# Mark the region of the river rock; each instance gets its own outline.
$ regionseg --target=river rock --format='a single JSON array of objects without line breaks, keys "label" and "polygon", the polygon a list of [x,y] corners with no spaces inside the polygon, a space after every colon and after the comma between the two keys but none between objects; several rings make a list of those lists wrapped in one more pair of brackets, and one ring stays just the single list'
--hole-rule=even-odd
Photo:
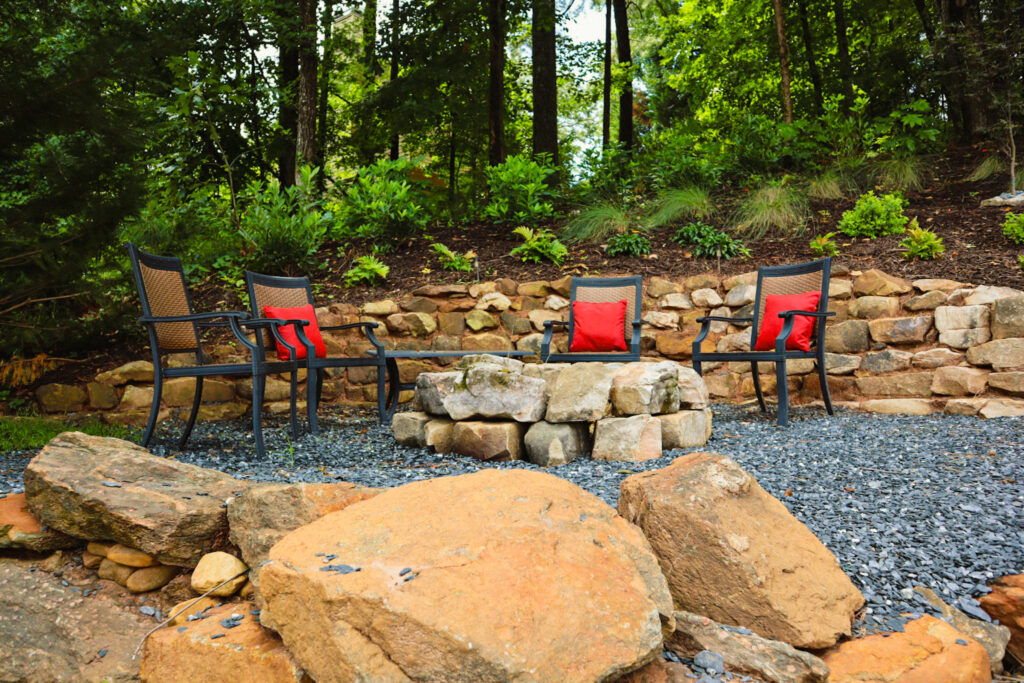
[{"label": "river rock", "polygon": [[661,424],[658,419],[648,415],[636,415],[628,417],[605,418],[598,421],[596,425],[592,458],[596,460],[639,462],[661,457],[662,449]]},{"label": "river rock", "polygon": [[712,426],[712,414],[710,408],[695,410],[687,410],[657,416],[661,429],[662,450],[700,447],[704,445],[710,437]]},{"label": "river rock", "polygon": [[680,406],[679,391],[679,365],[671,360],[656,363],[640,362],[626,363],[613,371],[610,395],[614,410],[617,415],[659,414],[677,412]]},{"label": "river rock", "polygon": [[[671,629],[671,600],[658,564],[642,534],[596,497],[557,477],[530,471],[488,469],[475,473],[416,482],[389,490],[361,504],[324,517],[289,534],[271,550],[270,562],[262,568],[263,622],[278,632],[297,661],[319,682],[352,681],[465,680],[611,681],[660,655],[664,627]],[[424,519],[431,520],[432,533],[423,534]],[[326,566],[319,552],[335,558]]]},{"label": "river rock", "polygon": [[589,452],[589,430],[586,423],[551,423],[540,421],[530,426],[524,438],[527,459],[535,464],[543,466],[563,465]]},{"label": "river rock", "polygon": [[97,569],[97,574],[99,578],[112,581],[122,586],[126,585],[128,579],[135,570],[134,568],[116,563],[108,558],[104,558]]},{"label": "river rock", "polygon": [[193,572],[191,576],[191,587],[197,594],[204,594],[210,591],[209,595],[223,597],[233,595],[248,579],[246,574],[239,574],[248,570],[248,566],[238,558],[226,552],[217,551],[203,555]]},{"label": "river rock", "polygon": [[676,608],[705,615],[722,623],[750,628],[758,634],[803,648],[821,648],[833,645],[840,636],[849,634],[852,617],[865,600],[826,547],[778,501],[760,487],[754,478],[725,455],[694,453],[675,459],[668,468],[629,476],[620,486],[619,513],[639,526],[650,540],[665,573]]},{"label": "river rock", "polygon": [[223,473],[155,456],[139,446],[119,439],[91,436],[76,432],[65,432],[52,439],[27,466],[24,476],[27,501],[42,523],[70,535],[86,539],[108,539],[142,551],[164,564],[193,567],[204,552],[224,546],[227,540],[227,519],[222,503],[248,485]]},{"label": "river rock", "polygon": [[125,587],[131,592],[136,593],[146,592],[160,589],[169,583],[179,573],[179,568],[162,565],[158,565],[137,569],[132,572],[125,583]]},{"label": "river rock", "polygon": [[591,422],[599,420],[608,412],[610,395],[613,378],[613,368],[604,363],[585,362],[571,364],[560,372],[550,391],[545,420],[552,423],[571,422]]},{"label": "river rock", "polygon": [[151,556],[138,550],[119,544],[115,544],[108,549],[105,557],[113,561],[126,566],[140,568],[153,566],[157,564],[156,560]]},{"label": "river rock", "polygon": [[21,549],[39,552],[46,552],[62,548],[70,548],[81,544],[80,540],[51,529],[45,529],[29,509],[24,493],[10,493],[0,500],[0,549]]}]

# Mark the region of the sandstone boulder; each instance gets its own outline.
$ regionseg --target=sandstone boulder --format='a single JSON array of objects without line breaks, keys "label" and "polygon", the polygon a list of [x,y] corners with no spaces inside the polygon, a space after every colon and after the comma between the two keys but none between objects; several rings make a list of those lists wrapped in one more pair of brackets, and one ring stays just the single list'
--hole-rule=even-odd
[{"label": "sandstone boulder", "polygon": [[1010,636],[1010,630],[1005,626],[969,617],[963,612],[947,604],[932,589],[917,585],[913,590],[941,613],[941,617],[962,633],[971,637],[984,647],[988,655],[992,673],[999,674],[1003,672],[1003,661]]},{"label": "sandstone boulder", "polygon": [[227,540],[228,526],[223,503],[248,485],[223,473],[155,456],[139,446],[119,439],[91,436],[76,432],[66,432],[52,439],[27,466],[24,476],[26,497],[30,507],[44,525],[70,535],[86,539],[108,539],[145,552],[164,564],[179,566],[194,566],[204,552],[223,547]]},{"label": "sandstone boulder", "polygon": [[930,400],[919,398],[893,398],[891,399],[875,399],[863,401],[858,404],[858,408],[865,411],[881,414],[928,415],[936,411]]},{"label": "sandstone boulder", "polygon": [[949,349],[941,348],[936,348],[918,352],[913,355],[912,362],[913,366],[925,369],[932,369],[945,366],[958,364],[963,360],[964,354],[958,353]]},{"label": "sandstone boulder", "polygon": [[990,316],[988,306],[980,305],[972,306],[939,306],[934,311],[935,328],[940,331],[972,329],[988,327]]},{"label": "sandstone boulder", "polygon": [[590,422],[600,420],[608,411],[609,401],[613,378],[613,368],[603,363],[587,362],[571,364],[559,373],[550,391],[545,420],[552,423],[569,422]]},{"label": "sandstone boulder", "polygon": [[[204,619],[183,623],[182,627],[161,629],[148,638],[142,652],[140,676],[143,682],[194,683],[201,681],[244,681],[254,683],[311,683],[277,636],[260,625],[258,617],[252,613],[255,608],[254,603],[242,602],[222,605],[206,611]],[[225,629],[221,621],[229,621],[238,625]]]},{"label": "sandstone boulder", "polygon": [[823,654],[822,658],[831,671],[829,683],[860,683],[866,681],[910,681],[954,683],[988,683],[991,679],[988,657],[983,647],[945,622],[930,616],[925,616],[906,623],[904,632],[873,635],[846,642]]},{"label": "sandstone boulder", "polygon": [[751,284],[746,284],[740,283],[729,289],[724,301],[725,305],[732,308],[739,308],[749,304],[753,303],[756,295],[756,287]]},{"label": "sandstone boulder", "polygon": [[988,386],[1017,395],[1024,395],[1024,372],[1002,372],[992,373],[987,376]]},{"label": "sandstone boulder", "polygon": [[293,484],[265,484],[252,486],[228,502],[227,514],[230,525],[230,541],[239,548],[243,559],[250,567],[256,567],[265,559],[271,547],[289,532],[321,517],[377,495],[380,490],[345,482],[330,484],[301,483]]},{"label": "sandstone boulder", "polygon": [[668,661],[660,657],[619,679],[614,683],[693,683],[696,677],[692,669],[681,663]]},{"label": "sandstone boulder", "polygon": [[487,461],[522,460],[522,443],[526,425],[516,422],[499,422],[463,421],[454,423],[452,435],[451,450],[455,453]]},{"label": "sandstone boulder", "polygon": [[856,278],[853,284],[853,291],[858,296],[888,296],[909,293],[913,287],[906,281],[887,274],[877,269],[869,269]]},{"label": "sandstone boulder", "polygon": [[985,401],[985,404],[978,410],[978,415],[986,419],[1005,417],[1015,417],[1024,415],[1024,400],[1006,399],[999,399],[993,398]]},{"label": "sandstone boulder", "polygon": [[900,303],[898,297],[880,296],[863,296],[853,300],[848,309],[849,315],[854,318],[871,319],[896,317],[900,309]]},{"label": "sandstone boulder", "polygon": [[679,315],[673,312],[661,311],[649,311],[644,314],[642,319],[645,324],[658,329],[668,329],[673,330],[678,329],[679,321]]},{"label": "sandstone boulder", "polygon": [[96,375],[95,380],[100,383],[117,386],[135,382],[152,383],[154,376],[153,362],[141,360],[135,360],[124,364],[112,370],[106,371]]},{"label": "sandstone boulder", "polygon": [[1024,337],[1024,296],[996,300],[992,306],[992,316],[991,329],[993,338],[998,339],[1017,337]]},{"label": "sandstone boulder", "polygon": [[454,421],[443,418],[434,418],[427,422],[424,426],[423,430],[425,446],[431,448],[438,453],[445,454],[451,452],[454,432]]},{"label": "sandstone boulder", "polygon": [[998,371],[1020,367],[1024,367],[1024,338],[1008,338],[991,341],[968,349],[967,354],[967,361],[974,365],[992,366],[994,370]]},{"label": "sandstone boulder", "polygon": [[991,304],[999,300],[1003,299],[1020,297],[1023,293],[1019,290],[1007,287],[980,285],[971,292],[966,294],[963,303],[966,305],[978,305]]},{"label": "sandstone boulder", "polygon": [[1024,574],[1001,577],[990,584],[992,592],[978,599],[982,607],[993,619],[998,619],[1000,623],[1008,628],[1010,632],[1010,638],[1007,648],[1008,652],[1019,662],[1024,663]]},{"label": "sandstone boulder", "polygon": [[694,308],[693,303],[688,294],[676,292],[672,292],[662,296],[659,302],[659,307],[666,310],[689,310]]},{"label": "sandstone boulder", "polygon": [[620,514],[640,527],[651,542],[667,578],[676,608],[708,616],[722,623],[748,627],[760,635],[803,648],[819,648],[833,645],[841,635],[849,634],[851,619],[864,600],[826,547],[777,500],[765,492],[753,478],[728,457],[705,453],[694,453],[676,459],[669,467],[628,477],[622,482],[619,503]]},{"label": "sandstone boulder", "polygon": [[614,411],[618,415],[658,414],[675,412],[679,410],[679,365],[671,360],[656,363],[638,362],[627,363],[613,371],[610,395]]},{"label": "sandstone boulder", "polygon": [[479,418],[509,419],[524,422],[535,422],[543,418],[546,407],[546,383],[542,380],[524,375],[522,363],[513,359],[485,355],[465,357],[460,363],[460,369],[454,372],[420,374],[416,381],[416,385],[421,404],[428,413],[450,417],[455,420]]},{"label": "sandstone boulder", "polygon": [[925,336],[932,326],[932,316],[915,316],[906,318],[881,318],[869,321],[869,328],[871,336],[874,341],[889,344],[903,344],[920,342],[924,341]]},{"label": "sandstone boulder", "polygon": [[678,366],[678,376],[680,408],[688,410],[699,410],[707,407],[709,400],[709,391],[702,376],[689,367]]},{"label": "sandstone boulder", "polygon": [[530,426],[524,438],[527,459],[538,465],[549,466],[565,464],[589,452],[589,431],[587,423],[551,423],[540,421]]},{"label": "sandstone boulder", "polygon": [[80,540],[51,529],[44,529],[29,508],[24,494],[6,494],[0,501],[0,549],[21,549],[39,552],[45,552],[62,548],[70,548],[81,544]]},{"label": "sandstone boulder", "polygon": [[925,292],[935,291],[950,292],[964,287],[963,283],[947,279],[919,279],[912,282],[913,286],[920,291]]},{"label": "sandstone boulder", "polygon": [[646,295],[652,298],[659,298],[669,294],[680,292],[680,285],[663,278],[655,276],[651,278],[646,287]]},{"label": "sandstone boulder", "polygon": [[[391,489],[368,501],[327,516],[288,535],[274,547],[260,575],[264,605],[260,620],[278,632],[295,659],[320,683],[347,681],[466,680],[610,681],[660,656],[664,625],[671,629],[671,600],[663,577],[644,537],[598,498],[557,477],[530,471],[488,469],[477,473],[422,481]],[[432,533],[423,534],[423,519],[431,520]]]},{"label": "sandstone boulder", "polygon": [[987,382],[987,372],[978,368],[947,366],[935,370],[930,391],[934,394],[957,396],[976,395],[984,392]]},{"label": "sandstone boulder", "polygon": [[639,462],[661,457],[662,449],[661,424],[658,419],[648,415],[636,415],[628,417],[605,418],[598,421],[596,425],[592,458],[596,460]]},{"label": "sandstone boulder", "polygon": [[917,372],[883,376],[861,377],[856,380],[858,391],[865,396],[902,396],[925,397],[930,396],[934,378],[934,372]]},{"label": "sandstone boulder", "polygon": [[709,408],[695,410],[685,410],[674,413],[657,416],[661,429],[662,450],[702,447],[710,437],[712,426],[712,414]]},{"label": "sandstone boulder", "polygon": [[425,424],[433,418],[425,412],[411,411],[409,412],[399,412],[393,415],[391,426],[395,441],[400,445],[412,447],[422,447],[426,446],[425,435]]},{"label": "sandstone boulder", "polygon": [[933,290],[919,296],[914,297],[908,300],[904,305],[907,310],[916,311],[933,310],[947,302],[948,298],[947,294],[938,290]]}]

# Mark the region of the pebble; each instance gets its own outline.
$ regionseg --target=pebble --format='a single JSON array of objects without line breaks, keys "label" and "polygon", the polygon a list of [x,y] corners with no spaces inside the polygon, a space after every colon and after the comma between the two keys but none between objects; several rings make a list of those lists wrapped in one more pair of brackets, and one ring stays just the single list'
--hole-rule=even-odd
[{"label": "pebble", "polygon": [[156,616],[157,612],[153,607],[149,606],[143,606],[138,609],[143,614],[149,616]]},{"label": "pebble", "polygon": [[108,651],[108,649],[104,648],[105,649],[101,649],[98,653],[97,656],[102,659],[103,658],[107,655]]},{"label": "pebble", "polygon": [[110,481],[102,481],[101,484],[106,487],[115,488],[121,488],[122,486],[121,484],[116,482]]}]

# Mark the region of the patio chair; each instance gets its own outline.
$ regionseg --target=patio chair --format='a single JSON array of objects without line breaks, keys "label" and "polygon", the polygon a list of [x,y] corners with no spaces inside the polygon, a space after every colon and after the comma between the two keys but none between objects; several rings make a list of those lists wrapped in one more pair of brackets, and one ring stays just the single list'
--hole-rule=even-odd
[{"label": "patio chair", "polygon": [[[258,457],[264,455],[261,415],[266,375],[276,373],[292,373],[291,426],[293,434],[297,433],[295,402],[298,365],[297,350],[291,346],[291,361],[267,361],[263,347],[251,343],[245,330],[269,330],[273,336],[279,337],[277,320],[249,319],[248,313],[237,311],[194,313],[181,262],[178,258],[145,253],[130,243],[126,243],[144,315],[139,319],[148,329],[154,369],[154,392],[148,423],[142,439],[142,446],[148,445],[156,426],[164,380],[183,377],[195,378],[195,390],[191,410],[184,430],[178,444],[179,449],[184,448],[194,426],[201,402],[204,377],[214,376],[250,376],[253,384],[252,419],[255,447]],[[203,351],[199,336],[200,328],[227,327],[239,343],[249,351],[250,361],[245,363],[211,364]],[[196,360],[194,365],[163,367],[163,355],[194,352]],[[306,321],[291,320],[283,322],[304,326]]]},{"label": "patio chair", "polygon": [[[571,278],[569,321],[545,321],[540,357],[542,362],[622,362],[639,360],[640,352],[642,278],[637,276],[603,278]],[[568,328],[568,353],[552,353],[551,346],[555,328]],[[624,301],[624,314],[614,306],[621,306]]]},{"label": "patio chair", "polygon": [[[386,413],[385,403],[387,396],[386,384],[387,376],[384,348],[373,332],[379,323],[363,322],[321,327],[316,324],[315,312],[309,311],[311,325],[297,329],[299,340],[304,347],[305,354],[301,351],[307,370],[307,413],[310,430],[314,434],[318,433],[317,409],[322,393],[324,375],[326,368],[349,367],[377,367],[377,388],[378,420],[384,422]],[[310,281],[305,277],[284,277],[265,275],[246,270],[245,276],[251,309],[255,317],[271,317],[263,314],[268,306],[284,309],[293,309],[314,305]],[[358,329],[372,346],[371,357],[328,357],[322,344],[319,349],[309,335],[319,337],[320,331],[332,331]],[[257,329],[257,343],[268,348],[275,347],[275,339],[265,336]]]},{"label": "patio chair", "polygon": [[[836,314],[827,312],[831,257],[795,265],[763,267],[758,270],[753,318],[732,318],[720,316],[706,316],[697,319],[703,325],[693,344],[693,369],[702,375],[702,362],[749,362],[756,396],[762,412],[766,412],[766,406],[759,379],[758,362],[775,363],[778,400],[777,422],[780,427],[788,425],[788,391],[786,360],[810,358],[815,360],[824,402],[828,414],[833,414],[825,368],[825,320]],[[751,322],[751,350],[736,352],[703,352],[701,346],[708,335],[712,321]]]}]

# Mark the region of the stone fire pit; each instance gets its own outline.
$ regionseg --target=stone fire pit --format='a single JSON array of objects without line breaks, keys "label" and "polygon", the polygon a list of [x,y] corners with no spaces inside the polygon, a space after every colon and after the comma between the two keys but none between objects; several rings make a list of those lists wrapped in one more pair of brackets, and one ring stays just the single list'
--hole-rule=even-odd
[{"label": "stone fire pit", "polygon": [[393,421],[394,438],[402,445],[433,448],[438,453],[452,452],[484,460],[528,460],[542,466],[564,464],[589,453],[595,459],[636,462],[661,457],[663,450],[704,446],[710,435],[712,419],[705,382],[691,369],[672,361],[619,363],[527,364],[513,359],[486,355],[465,356],[453,371],[420,374],[416,382],[415,411],[396,414]]}]

